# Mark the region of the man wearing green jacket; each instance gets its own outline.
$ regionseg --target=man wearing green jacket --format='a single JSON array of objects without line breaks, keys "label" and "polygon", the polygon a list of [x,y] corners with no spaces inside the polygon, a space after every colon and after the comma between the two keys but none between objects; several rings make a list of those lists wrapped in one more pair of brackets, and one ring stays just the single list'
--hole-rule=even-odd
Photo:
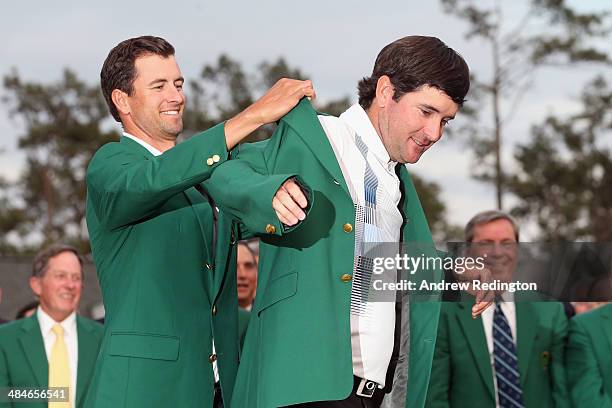
[{"label": "man wearing green jacket", "polygon": [[[379,407],[386,392],[389,407],[418,407],[424,404],[436,335],[439,306],[436,302],[408,302],[405,295],[400,302],[369,302],[368,280],[372,277],[371,260],[364,249],[367,243],[389,242],[397,248],[399,242],[421,244],[430,256],[436,256],[427,222],[405,163],[413,163],[442,136],[443,128],[457,113],[469,88],[469,69],[461,57],[437,38],[413,36],[394,41],[380,52],[372,75],[359,83],[359,102],[339,117],[319,116],[305,99],[282,119],[270,142],[241,146],[237,161],[227,164],[233,171],[216,172],[211,179],[215,186],[232,185],[238,187],[231,190],[210,189],[220,203],[249,221],[251,197],[241,193],[250,183],[241,176],[242,171],[254,166],[261,174],[297,173],[312,190],[310,214],[299,227],[280,236],[264,236],[261,241],[257,292],[233,398],[231,408],[263,408],[302,404],[306,407]],[[477,315],[484,305],[478,304],[473,311]]]},{"label": "man wearing green jacket", "polygon": [[[177,136],[182,130],[182,117],[185,101],[183,90],[184,79],[174,57],[174,47],[159,37],[144,36],[124,41],[111,50],[101,70],[102,90],[113,117],[122,124],[124,132],[120,141],[107,144],[96,152],[87,170],[87,224],[106,311],[104,336],[87,404],[88,408],[212,407],[229,401],[237,368],[239,352],[236,291],[235,244],[239,233],[237,224],[217,208],[204,183],[223,161],[230,159],[230,150],[247,135],[263,124],[275,121],[290,109],[304,96],[315,96],[310,81],[281,80],[261,99],[233,118],[175,146]],[[254,174],[244,192],[252,201],[253,222],[244,224],[253,232],[281,233],[282,224],[291,225],[304,218],[305,197],[290,175],[259,177]]]},{"label": "man wearing green jacket", "polygon": [[65,401],[51,406],[58,408],[84,408],[84,398],[89,387],[104,328],[98,323],[80,316],[76,313],[79,304],[83,280],[82,260],[74,247],[63,245],[53,245],[38,253],[35,257],[30,285],[39,301],[38,310],[30,317],[18,320],[0,327],[0,388],[4,395],[0,395],[0,407],[47,408],[48,404],[46,400],[30,401],[15,397],[10,401],[1,402],[7,395],[7,389],[32,388],[41,391],[53,387],[62,387]]},{"label": "man wearing green jacket", "polygon": [[608,304],[583,314],[578,315],[570,320],[568,345],[566,351],[567,377],[572,402],[574,407],[589,407],[612,408],[612,304]]},{"label": "man wearing green jacket", "polygon": [[[466,315],[466,311],[471,304],[470,300],[452,303],[443,303],[441,312],[432,371],[426,406],[431,408],[454,407],[486,408],[503,407],[569,407],[564,365],[564,349],[567,332],[567,321],[561,302],[529,302],[520,300],[520,292],[497,292],[499,302],[482,314],[482,319],[475,320]],[[514,220],[504,212],[493,210],[477,214],[468,223],[465,230],[465,240],[470,246],[471,257],[482,257],[490,268],[494,279],[501,282],[511,282],[517,259],[518,228]]]}]

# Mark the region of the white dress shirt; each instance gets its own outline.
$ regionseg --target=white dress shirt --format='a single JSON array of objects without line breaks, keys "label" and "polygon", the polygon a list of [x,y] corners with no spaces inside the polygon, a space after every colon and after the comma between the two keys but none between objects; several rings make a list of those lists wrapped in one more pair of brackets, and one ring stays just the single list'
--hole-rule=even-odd
[{"label": "white dress shirt", "polygon": [[52,329],[55,324],[59,323],[62,327],[64,331],[64,339],[68,353],[71,383],[70,396],[71,407],[75,407],[76,390],[78,362],[78,337],[76,321],[76,313],[74,312],[61,322],[57,322],[51,317],[39,306],[37,310],[37,317],[44,343],[45,352],[49,363],[53,346],[56,340],[56,336]]},{"label": "white dress shirt", "polygon": [[155,156],[158,156],[162,154],[164,152],[162,152],[156,148],[139,138],[132,135],[124,131],[123,136],[127,137],[133,140],[141,145],[145,148],[152,154]]},{"label": "white dress shirt", "polygon": [[[493,319],[494,321],[495,304],[493,304],[484,311],[481,316],[486,338],[493,378],[494,388],[494,392],[496,400],[496,406],[499,407],[497,388],[497,381],[495,369],[494,358]],[[499,304],[508,322],[512,335],[513,340],[516,348],[517,341],[516,318],[516,309],[513,294],[506,292],[501,295],[501,296],[504,301]]]},{"label": "white dress shirt", "polygon": [[[395,305],[394,301],[369,301],[370,295],[368,281],[367,261],[372,255],[373,244],[399,242],[400,234],[403,218],[398,207],[401,197],[400,182],[395,172],[397,164],[391,160],[380,138],[366,112],[359,104],[354,104],[338,118],[330,116],[319,116],[319,120],[327,136],[345,180],[355,207],[355,263],[353,269],[350,318],[353,372],[356,376],[377,382],[383,388],[394,345]],[[365,184],[372,186],[371,181],[366,182],[366,171],[368,166],[376,180],[375,205],[371,204],[366,197]],[[396,281],[396,275],[385,271],[384,280]],[[363,150],[368,150],[364,158]]]}]

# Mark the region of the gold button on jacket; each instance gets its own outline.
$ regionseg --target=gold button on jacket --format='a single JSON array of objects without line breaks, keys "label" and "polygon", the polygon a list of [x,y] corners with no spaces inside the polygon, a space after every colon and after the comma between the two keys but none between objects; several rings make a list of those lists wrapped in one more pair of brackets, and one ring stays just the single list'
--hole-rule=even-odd
[{"label": "gold button on jacket", "polygon": [[276,230],[275,226],[271,224],[267,224],[266,228],[266,232],[270,234],[274,234],[276,231]]},{"label": "gold button on jacket", "polygon": [[344,224],[343,228],[346,233],[349,233],[353,231],[353,226],[349,223],[345,223],[347,224]]},{"label": "gold button on jacket", "polygon": [[341,276],[341,280],[344,282],[348,282],[352,280],[352,275],[348,274],[344,274]]},{"label": "gold button on jacket", "polygon": [[212,156],[212,159],[214,163],[216,163],[220,161],[220,156],[216,154]]},{"label": "gold button on jacket", "polygon": [[212,363],[216,361],[217,359],[217,358],[216,354],[211,354],[209,357],[209,362]]},{"label": "gold button on jacket", "polygon": [[212,166],[214,163],[213,158],[208,158],[206,162],[208,166]]}]

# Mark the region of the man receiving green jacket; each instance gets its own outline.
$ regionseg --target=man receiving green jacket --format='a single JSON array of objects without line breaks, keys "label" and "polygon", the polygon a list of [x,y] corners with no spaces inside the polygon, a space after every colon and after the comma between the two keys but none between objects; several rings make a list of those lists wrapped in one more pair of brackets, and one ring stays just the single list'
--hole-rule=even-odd
[{"label": "man receiving green jacket", "polygon": [[583,314],[576,316],[570,320],[569,337],[566,353],[568,383],[572,402],[575,407],[589,407],[612,408],[612,303]]},{"label": "man receiving green jacket", "polygon": [[[183,78],[174,57],[174,47],[159,37],[144,36],[124,41],[111,50],[101,71],[102,90],[113,117],[122,124],[124,132],[119,142],[109,143],[96,152],[87,170],[87,223],[106,312],[104,336],[87,403],[88,408],[212,407],[229,401],[238,363],[238,334],[234,243],[238,237],[237,223],[218,211],[203,182],[230,156],[229,151],[243,138],[263,124],[277,120],[304,96],[315,96],[309,81],[281,80],[261,99],[230,120],[175,146],[177,136],[182,130],[182,115],[184,107]],[[280,220],[289,226],[304,218],[305,197],[287,174],[261,178],[254,174],[244,192],[253,202],[253,223],[245,223],[254,233],[281,229]]]},{"label": "man receiving green jacket", "polygon": [[[240,192],[249,185],[240,175],[251,166],[262,174],[297,173],[313,191],[308,218],[294,230],[279,236],[263,236],[260,247],[260,265],[257,292],[233,398],[231,408],[276,407],[302,403],[304,407],[378,407],[387,391],[388,406],[420,407],[424,404],[436,335],[439,306],[436,302],[406,302],[373,302],[368,299],[368,281],[372,276],[371,261],[363,249],[368,243],[389,242],[397,248],[399,242],[419,243],[435,255],[429,228],[405,163],[413,163],[441,137],[444,127],[456,114],[469,88],[468,67],[460,56],[436,38],[415,36],[400,39],[384,48],[378,56],[372,76],[359,83],[359,102],[338,118],[317,115],[305,99],[281,120],[277,131],[268,143],[241,146],[237,161],[227,164],[233,171],[216,172],[211,179],[216,187],[210,190],[221,205],[249,220],[250,197]],[[224,191],[217,186],[234,185],[235,189]],[[474,314],[481,312],[481,304],[474,307]]]}]

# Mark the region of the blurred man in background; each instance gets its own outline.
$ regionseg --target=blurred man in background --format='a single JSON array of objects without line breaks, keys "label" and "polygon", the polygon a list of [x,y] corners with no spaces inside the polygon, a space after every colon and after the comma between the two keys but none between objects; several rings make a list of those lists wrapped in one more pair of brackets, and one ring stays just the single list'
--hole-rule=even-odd
[{"label": "blurred man in background", "polygon": [[[557,302],[521,302],[518,294],[498,291],[496,305],[484,311],[481,320],[475,320],[465,313],[474,301],[469,299],[465,302],[443,303],[441,313],[426,407],[559,407],[568,406],[568,399],[564,366],[564,347],[567,331],[567,321],[562,305]],[[485,211],[474,216],[465,227],[465,240],[470,246],[469,250],[471,255],[484,257],[486,266],[491,270],[493,279],[511,283],[517,260],[518,226],[512,217],[502,211]]]},{"label": "blurred man in background", "polygon": [[257,261],[254,253],[249,246],[247,242],[242,241],[238,243],[237,254],[237,279],[238,301],[239,307],[247,311],[251,311],[252,305],[255,298],[257,285]]},{"label": "blurred man in background", "polygon": [[569,329],[569,338],[566,352],[567,374],[569,388],[572,402],[575,407],[589,407],[612,408],[612,304],[606,304],[576,316],[570,320]]},{"label": "blurred man in background", "polygon": [[[84,406],[84,398],[90,383],[103,332],[102,326],[95,322],[77,315],[83,282],[82,260],[75,248],[65,245],[53,245],[37,254],[34,260],[33,271],[30,281],[30,286],[40,303],[35,314],[0,327],[0,387],[31,387],[42,389],[49,387],[66,387],[69,402],[48,405],[57,408],[79,408]],[[31,407],[47,407],[46,401]],[[22,404],[15,404],[16,408]]]}]

